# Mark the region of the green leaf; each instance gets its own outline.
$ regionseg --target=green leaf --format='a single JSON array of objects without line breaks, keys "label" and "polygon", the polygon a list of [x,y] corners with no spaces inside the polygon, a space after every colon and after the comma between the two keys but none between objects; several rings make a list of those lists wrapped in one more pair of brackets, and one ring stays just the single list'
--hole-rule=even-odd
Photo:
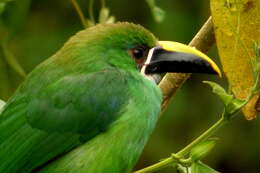
[{"label": "green leaf", "polygon": [[191,167],[185,167],[180,164],[179,163],[177,167],[178,173],[193,173],[191,171]]},{"label": "green leaf", "polygon": [[191,172],[194,173],[219,173],[219,172],[211,168],[205,164],[199,161],[198,162],[194,162],[191,167]]},{"label": "green leaf", "polygon": [[245,105],[246,101],[244,100],[239,99],[235,98],[234,98],[231,103],[226,106],[226,113],[227,111],[230,115],[235,113],[235,112],[239,110]]},{"label": "green leaf", "polygon": [[233,99],[233,95],[227,93],[223,87],[218,84],[214,82],[208,81],[203,81],[203,83],[205,83],[211,86],[213,93],[214,93],[219,96],[222,101],[224,104],[225,105],[227,106]]},{"label": "green leaf", "polygon": [[116,19],[114,16],[110,16],[107,20],[106,22],[107,24],[114,23],[115,23]]},{"label": "green leaf", "polygon": [[165,16],[165,11],[158,7],[154,7],[152,10],[153,16],[156,22],[162,22],[164,20]]},{"label": "green leaf", "polygon": [[195,161],[199,160],[204,157],[213,149],[216,144],[216,139],[210,139],[208,140],[203,142],[199,144],[192,149],[190,153],[190,156],[193,161]]},{"label": "green leaf", "polygon": [[99,15],[99,23],[105,23],[109,16],[109,9],[107,8],[101,8]]},{"label": "green leaf", "polygon": [[229,113],[224,115],[229,116],[225,118],[230,118],[232,114],[239,110],[245,105],[246,101],[247,100],[243,100],[235,98],[233,95],[227,93],[223,87],[222,87],[218,84],[214,82],[208,81],[203,81],[203,83],[205,83],[211,86],[212,88],[213,93],[214,93],[219,96],[222,102],[224,103],[226,111],[227,113]]},{"label": "green leaf", "polygon": [[99,23],[113,23],[115,22],[115,18],[114,16],[110,16],[110,12],[108,8],[102,7],[104,8],[101,8],[99,15]]},{"label": "green leaf", "polygon": [[4,11],[6,3],[0,2],[0,16]]},{"label": "green leaf", "polygon": [[148,4],[151,10],[153,16],[156,22],[162,22],[164,20],[165,16],[165,11],[160,8],[157,6],[156,7],[155,0],[146,0],[146,1]]},{"label": "green leaf", "polygon": [[3,107],[5,104],[5,102],[4,101],[0,99],[0,110],[2,106]]},{"label": "green leaf", "polygon": [[4,101],[0,100],[0,115],[2,111],[2,108],[4,107],[5,103]]}]

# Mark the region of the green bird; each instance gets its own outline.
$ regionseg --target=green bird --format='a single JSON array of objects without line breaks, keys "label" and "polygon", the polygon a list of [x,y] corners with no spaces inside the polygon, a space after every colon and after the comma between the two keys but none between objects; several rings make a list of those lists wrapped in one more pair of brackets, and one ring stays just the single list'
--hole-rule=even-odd
[{"label": "green bird", "polygon": [[138,25],[124,22],[113,24],[101,24],[81,31],[69,39],[59,51],[34,69],[0,111],[0,173],[27,173],[31,172],[52,173],[120,173],[130,172],[134,166],[157,122],[162,98],[160,90],[156,84],[159,80],[158,74],[168,72],[179,72],[220,74],[220,71],[214,62],[205,55],[194,48],[176,42],[158,41],[149,31]]}]

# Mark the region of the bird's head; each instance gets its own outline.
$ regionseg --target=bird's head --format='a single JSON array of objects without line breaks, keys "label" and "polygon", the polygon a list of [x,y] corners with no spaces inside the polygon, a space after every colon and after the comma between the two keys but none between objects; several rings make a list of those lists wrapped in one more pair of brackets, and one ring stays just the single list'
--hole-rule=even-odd
[{"label": "bird's head", "polygon": [[[95,60],[101,59],[110,65],[124,70],[133,71],[138,71],[150,79],[154,79],[155,74],[170,72],[189,73],[200,73],[217,74],[221,76],[221,73],[217,65],[206,55],[192,47],[180,43],[168,41],[160,41],[150,32],[141,26],[125,22],[113,24],[97,25],[78,33],[75,37],[70,40],[70,43],[74,41],[74,45],[78,43],[79,51],[86,51],[79,54],[94,57],[99,57]],[[78,50],[74,48],[73,50]]]}]

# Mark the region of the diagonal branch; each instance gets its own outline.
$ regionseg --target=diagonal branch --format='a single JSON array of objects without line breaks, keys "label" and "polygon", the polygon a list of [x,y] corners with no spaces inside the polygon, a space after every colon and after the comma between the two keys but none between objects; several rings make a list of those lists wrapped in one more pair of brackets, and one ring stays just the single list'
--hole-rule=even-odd
[{"label": "diagonal branch", "polygon": [[[164,111],[167,106],[168,105],[170,100],[174,95],[176,92],[182,85],[190,76],[190,74],[176,73],[167,73],[163,78],[159,85],[162,91],[163,95],[162,111]],[[215,43],[214,31],[212,21],[210,16],[209,18],[202,27],[189,44],[189,46],[195,47],[201,51],[203,52],[207,52]]]}]

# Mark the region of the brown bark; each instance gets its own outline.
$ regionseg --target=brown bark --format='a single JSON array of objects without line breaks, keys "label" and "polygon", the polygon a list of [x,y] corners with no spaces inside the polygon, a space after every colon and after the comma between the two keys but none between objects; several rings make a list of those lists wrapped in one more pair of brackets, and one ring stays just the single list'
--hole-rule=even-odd
[{"label": "brown bark", "polygon": [[[164,111],[167,106],[168,105],[170,100],[182,85],[190,76],[190,74],[178,73],[167,73],[163,78],[160,83],[159,86],[161,88],[163,95],[162,111]],[[189,46],[195,47],[199,50],[203,52],[207,52],[215,43],[215,40],[213,26],[211,18],[211,16],[205,23],[202,27],[189,44]]]}]

